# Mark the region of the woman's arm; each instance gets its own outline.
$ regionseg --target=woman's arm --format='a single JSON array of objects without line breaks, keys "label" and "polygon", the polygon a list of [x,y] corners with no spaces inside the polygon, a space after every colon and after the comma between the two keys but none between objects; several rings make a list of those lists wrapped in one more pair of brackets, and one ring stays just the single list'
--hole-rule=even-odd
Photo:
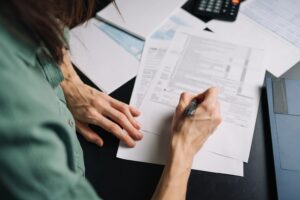
[{"label": "woman's arm", "polygon": [[142,133],[139,131],[140,127],[139,123],[134,118],[140,114],[138,110],[126,104],[112,98],[108,95],[97,90],[83,83],[77,74],[72,65],[69,54],[66,50],[63,62],[60,67],[65,79],[61,84],[64,92],[68,107],[72,113],[76,121],[76,128],[87,140],[96,144],[102,147],[104,142],[100,136],[91,129],[89,128],[88,124],[91,124],[99,126],[111,133],[131,147],[135,146],[135,141],[142,139]]},{"label": "woman's arm", "polygon": [[[181,95],[180,101],[173,118],[172,135],[170,147],[170,155],[159,183],[152,199],[155,200],[181,200],[185,199],[187,186],[188,181],[194,156],[201,148],[211,133],[213,133],[216,128],[221,122],[220,110],[218,100],[217,102],[218,90],[215,88],[211,88],[202,94],[195,96],[185,93]],[[201,102],[193,116],[186,117],[182,114],[190,102],[196,98],[198,102]]]}]

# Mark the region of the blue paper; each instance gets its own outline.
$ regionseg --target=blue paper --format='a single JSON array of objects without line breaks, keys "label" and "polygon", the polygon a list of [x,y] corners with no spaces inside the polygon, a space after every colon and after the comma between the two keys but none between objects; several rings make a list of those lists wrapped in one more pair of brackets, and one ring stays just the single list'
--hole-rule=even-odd
[{"label": "blue paper", "polygon": [[113,40],[126,51],[136,58],[138,60],[140,60],[142,55],[144,45],[144,41],[137,38],[118,29],[114,27],[107,24],[101,24],[98,28],[102,31],[109,37]]}]

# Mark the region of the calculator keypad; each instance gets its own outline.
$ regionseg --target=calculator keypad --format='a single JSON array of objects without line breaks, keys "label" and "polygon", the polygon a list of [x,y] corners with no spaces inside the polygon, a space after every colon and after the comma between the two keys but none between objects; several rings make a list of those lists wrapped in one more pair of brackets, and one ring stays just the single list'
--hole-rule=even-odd
[{"label": "calculator keypad", "polygon": [[198,8],[200,11],[204,11],[211,12],[219,13],[222,7],[223,1],[224,0],[202,0],[199,5]]},{"label": "calculator keypad", "polygon": [[196,15],[205,16],[216,18],[218,18],[232,21],[236,18],[239,8],[239,3],[235,4],[232,0],[198,0],[196,4],[195,13]]}]

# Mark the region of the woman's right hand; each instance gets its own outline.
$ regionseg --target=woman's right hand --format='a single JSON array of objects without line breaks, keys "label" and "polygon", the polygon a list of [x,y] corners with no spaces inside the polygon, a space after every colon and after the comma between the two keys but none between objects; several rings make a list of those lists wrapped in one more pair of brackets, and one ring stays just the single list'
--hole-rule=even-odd
[{"label": "woman's right hand", "polygon": [[[194,156],[201,148],[207,139],[214,131],[221,122],[222,121],[220,112],[220,108],[218,100],[218,94],[219,92],[217,88],[211,88],[203,93],[196,96],[188,93],[182,93],[180,100],[173,118],[171,148],[171,153],[176,155],[176,152],[184,153],[184,156],[187,156],[192,159]],[[187,107],[193,99],[197,99],[199,104],[194,115],[190,116],[184,116],[184,112]]]},{"label": "woman's right hand", "polygon": [[[152,198],[154,200],[182,200],[186,198],[186,192],[188,180],[189,177],[194,156],[201,148],[207,139],[214,131],[221,122],[220,107],[217,99],[218,95],[218,89],[214,88],[211,88],[197,96],[191,94],[185,93],[182,94],[174,115],[172,128],[171,151],[162,176],[156,190]],[[184,112],[193,99],[196,99],[199,104],[193,116],[184,116]]]}]

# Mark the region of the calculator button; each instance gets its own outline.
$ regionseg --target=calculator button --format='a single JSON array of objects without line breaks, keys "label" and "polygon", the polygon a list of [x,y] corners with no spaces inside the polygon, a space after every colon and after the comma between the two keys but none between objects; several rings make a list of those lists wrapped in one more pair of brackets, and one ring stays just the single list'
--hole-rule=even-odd
[{"label": "calculator button", "polygon": [[234,5],[238,5],[240,2],[240,0],[232,0],[232,4]]}]

